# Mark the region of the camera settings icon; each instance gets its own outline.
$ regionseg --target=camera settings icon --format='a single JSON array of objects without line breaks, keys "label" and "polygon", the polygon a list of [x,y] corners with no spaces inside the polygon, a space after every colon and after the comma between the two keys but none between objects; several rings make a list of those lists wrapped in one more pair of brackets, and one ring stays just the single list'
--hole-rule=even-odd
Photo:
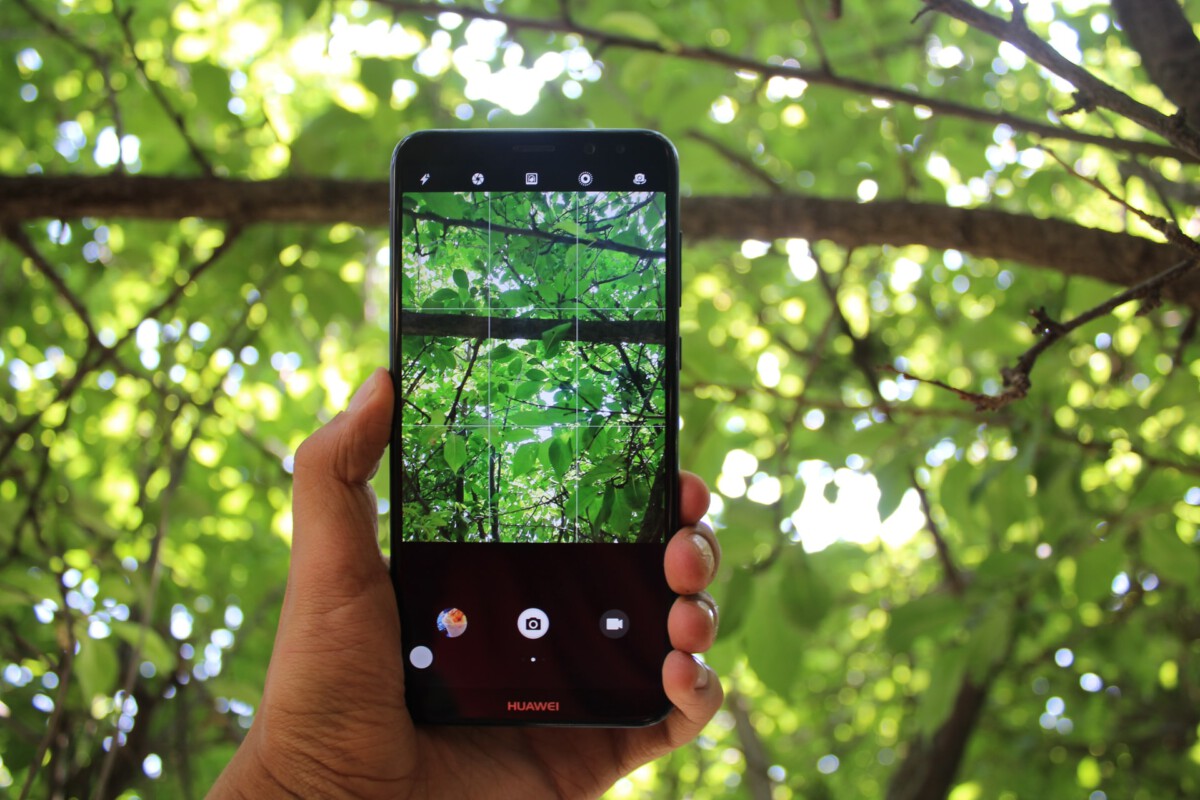
[{"label": "camera settings icon", "polygon": [[537,608],[527,608],[518,616],[517,627],[519,632],[525,637],[531,639],[538,639],[545,635],[549,628],[549,618],[545,612]]}]

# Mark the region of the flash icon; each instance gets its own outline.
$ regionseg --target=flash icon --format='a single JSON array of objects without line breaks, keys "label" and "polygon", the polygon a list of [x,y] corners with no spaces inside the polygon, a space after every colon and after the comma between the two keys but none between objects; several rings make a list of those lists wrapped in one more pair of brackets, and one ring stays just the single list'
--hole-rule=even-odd
[{"label": "flash icon", "polygon": [[420,181],[420,185],[425,185],[430,177],[430,173],[426,173],[421,176]]}]

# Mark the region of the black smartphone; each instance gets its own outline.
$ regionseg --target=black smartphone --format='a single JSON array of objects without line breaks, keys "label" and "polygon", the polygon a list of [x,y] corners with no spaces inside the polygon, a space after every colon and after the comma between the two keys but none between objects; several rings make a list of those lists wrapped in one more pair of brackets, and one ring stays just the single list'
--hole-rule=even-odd
[{"label": "black smartphone", "polygon": [[400,612],[407,705],[417,722],[626,726],[653,724],[671,708],[660,683],[672,594],[662,573],[665,542],[678,526],[679,233],[677,156],[668,139],[654,132],[634,130],[512,130],[508,131],[429,131],[412,134],[396,147],[391,170],[391,359],[396,398],[391,449],[391,570]]}]

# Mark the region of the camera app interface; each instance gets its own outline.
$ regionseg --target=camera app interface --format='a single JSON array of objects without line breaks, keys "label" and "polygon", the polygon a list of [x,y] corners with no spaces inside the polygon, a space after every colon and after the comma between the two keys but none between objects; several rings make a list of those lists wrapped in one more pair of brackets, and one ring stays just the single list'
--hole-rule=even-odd
[{"label": "camera app interface", "polygon": [[[519,543],[603,543],[661,542],[666,522],[668,481],[665,473],[667,346],[665,267],[667,226],[665,196],[660,192],[600,191],[470,191],[405,193],[402,202],[398,421],[400,425],[400,539],[404,542]],[[524,633],[544,631],[540,617]]]}]

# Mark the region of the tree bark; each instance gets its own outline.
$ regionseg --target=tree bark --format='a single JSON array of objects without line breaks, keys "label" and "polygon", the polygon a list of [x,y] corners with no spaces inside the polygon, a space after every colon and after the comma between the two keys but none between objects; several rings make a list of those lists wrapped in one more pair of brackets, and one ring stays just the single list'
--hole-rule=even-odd
[{"label": "tree bark", "polygon": [[[980,257],[1008,260],[1126,286],[1134,285],[1176,263],[1183,255],[1172,246],[1135,236],[1090,228],[1063,221],[990,210],[953,208],[939,204],[890,201],[868,203],[788,194],[779,196],[691,197],[682,200],[682,227],[686,241],[799,238],[828,240],[847,247],[882,245],[922,245],[935,249],[956,249]],[[101,217],[173,220],[190,217],[243,222],[327,224],[346,222],[367,226],[387,226],[389,219],[387,182],[322,179],[281,179],[253,182],[215,178],[176,178],[111,175],[91,177],[0,177],[0,224],[47,218]],[[1163,290],[1164,299],[1200,308],[1200,277],[1193,276]]]},{"label": "tree bark", "polygon": [[952,789],[966,749],[988,695],[988,685],[978,685],[966,678],[961,684],[950,716],[938,729],[931,738],[915,741],[907,758],[894,772],[887,791],[887,800],[944,800]]},{"label": "tree bark", "polygon": [[1112,6],[1129,42],[1141,57],[1142,64],[1150,78],[1162,91],[1164,95],[1184,113],[1184,121],[1192,130],[1200,131],[1200,42],[1177,0],[1112,0]]},{"label": "tree bark", "polygon": [[[401,311],[400,332],[404,335],[453,337],[467,339],[514,339],[537,340],[547,331],[567,323],[576,324],[575,318],[555,319],[524,317],[506,318],[472,314],[433,313]],[[562,337],[563,341],[618,344],[627,343],[665,344],[665,321],[590,320],[579,319],[575,329]]]}]

